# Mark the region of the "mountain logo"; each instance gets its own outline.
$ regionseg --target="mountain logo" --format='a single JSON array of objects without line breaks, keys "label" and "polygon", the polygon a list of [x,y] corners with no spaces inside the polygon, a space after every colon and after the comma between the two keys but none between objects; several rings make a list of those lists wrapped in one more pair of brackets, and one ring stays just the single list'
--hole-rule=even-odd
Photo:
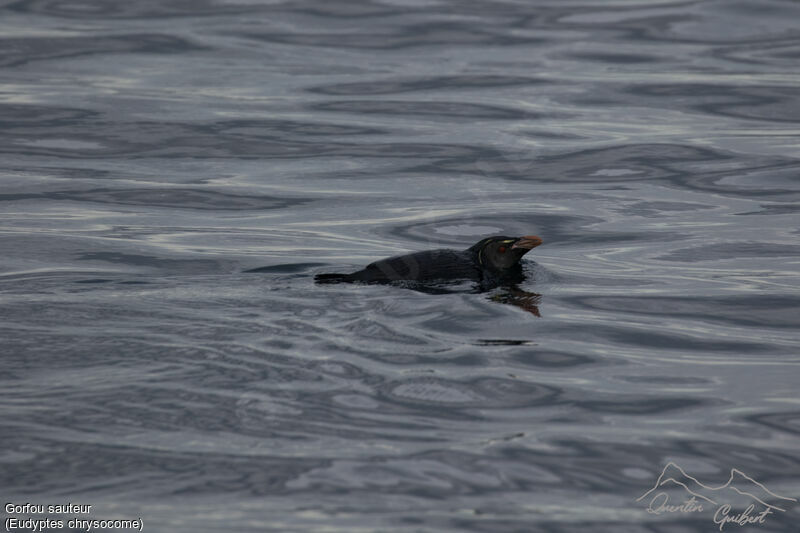
[{"label": "mountain logo", "polygon": [[[767,516],[776,512],[785,512],[790,502],[797,502],[797,499],[780,495],[768,489],[762,484],[738,469],[731,469],[728,480],[722,485],[714,487],[705,484],[688,474],[674,462],[669,462],[664,468],[652,488],[636,499],[637,503],[646,500],[648,504],[646,509],[648,513],[657,515],[676,512],[687,513],[701,512],[707,509],[715,509],[713,520],[721,532],[726,524],[742,525],[764,523]],[[684,495],[680,503],[672,503],[670,498],[676,491]],[[731,512],[742,507],[743,512]]]}]

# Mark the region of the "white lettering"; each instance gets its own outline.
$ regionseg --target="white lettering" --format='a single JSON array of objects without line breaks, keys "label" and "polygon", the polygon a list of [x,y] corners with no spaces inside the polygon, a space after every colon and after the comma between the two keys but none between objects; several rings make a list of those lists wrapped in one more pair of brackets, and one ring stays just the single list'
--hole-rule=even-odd
[{"label": "white lettering", "polygon": [[656,494],[651,501],[647,509],[648,513],[659,515],[666,512],[671,513],[678,512],[685,513],[700,512],[704,509],[698,502],[694,496],[678,505],[669,505],[669,496],[664,492]]},{"label": "white lettering", "polygon": [[731,523],[741,526],[758,523],[763,524],[767,515],[772,514],[771,507],[766,507],[759,515],[751,516],[755,506],[752,504],[743,512],[737,515],[729,515],[731,508],[729,504],[724,504],[716,510],[713,520],[718,525],[721,532],[726,524]]},{"label": "white lettering", "polygon": [[24,529],[31,530],[35,532],[40,532],[46,529],[63,529],[63,521],[59,520],[54,520],[49,518],[41,519],[20,519],[11,517],[6,522],[6,530],[10,531],[14,529]]},{"label": "white lettering", "polygon": [[45,506],[36,504],[26,503],[22,505],[10,503],[7,503],[5,508],[6,513],[11,514],[33,514],[38,513],[40,514],[45,512]]}]

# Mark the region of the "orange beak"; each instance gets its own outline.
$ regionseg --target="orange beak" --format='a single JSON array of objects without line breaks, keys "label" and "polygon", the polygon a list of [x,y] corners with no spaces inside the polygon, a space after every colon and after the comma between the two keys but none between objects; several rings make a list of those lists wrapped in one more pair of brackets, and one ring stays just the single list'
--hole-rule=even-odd
[{"label": "orange beak", "polygon": [[529,250],[542,244],[543,242],[541,238],[537,236],[525,236],[520,238],[512,245],[511,249],[523,248],[521,249]]}]

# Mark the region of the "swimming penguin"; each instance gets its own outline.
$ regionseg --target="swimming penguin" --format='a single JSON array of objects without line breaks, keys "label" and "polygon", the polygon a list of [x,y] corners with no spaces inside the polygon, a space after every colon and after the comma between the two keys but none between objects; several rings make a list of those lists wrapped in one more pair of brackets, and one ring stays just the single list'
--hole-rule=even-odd
[{"label": "swimming penguin", "polygon": [[349,274],[335,273],[315,275],[317,283],[368,282],[381,283],[404,280],[417,282],[470,280],[479,282],[483,285],[498,284],[507,279],[517,279],[521,277],[520,259],[533,248],[542,244],[542,239],[537,236],[511,237],[500,236],[493,236],[481,240],[469,248],[462,251],[447,249],[424,251],[387,258],[371,263],[361,270]]}]

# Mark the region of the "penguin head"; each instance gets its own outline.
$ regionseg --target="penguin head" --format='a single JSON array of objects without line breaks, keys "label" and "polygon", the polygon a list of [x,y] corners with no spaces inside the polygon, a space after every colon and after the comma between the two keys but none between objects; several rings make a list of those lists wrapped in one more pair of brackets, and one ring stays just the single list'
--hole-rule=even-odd
[{"label": "penguin head", "polygon": [[542,239],[537,236],[509,237],[502,236],[494,236],[483,239],[469,249],[477,254],[477,260],[481,268],[484,268],[501,273],[515,267],[523,256],[533,248],[543,243]]}]

